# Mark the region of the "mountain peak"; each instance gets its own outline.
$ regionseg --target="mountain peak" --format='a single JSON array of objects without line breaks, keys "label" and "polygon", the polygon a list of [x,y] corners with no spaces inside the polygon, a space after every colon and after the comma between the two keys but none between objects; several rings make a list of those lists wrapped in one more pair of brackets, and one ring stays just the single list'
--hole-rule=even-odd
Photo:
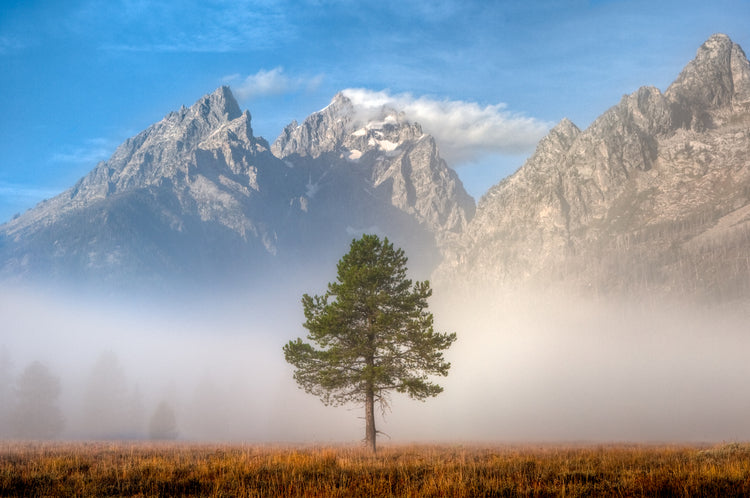
[{"label": "mountain peak", "polygon": [[346,103],[351,104],[351,100],[347,97],[343,91],[339,91],[333,98],[330,104],[328,105],[339,104],[337,105],[348,104]]},{"label": "mountain peak", "polygon": [[580,129],[571,121],[567,117],[563,117],[550,131],[550,133],[554,132],[554,133],[573,138],[580,133]]},{"label": "mountain peak", "polygon": [[332,119],[342,119],[350,122],[354,117],[355,112],[355,108],[352,102],[342,91],[336,94],[328,105],[317,113],[313,114],[314,117],[317,114],[322,114],[327,116]]},{"label": "mountain peak", "polygon": [[534,154],[531,156],[535,159],[531,163],[541,163],[546,162],[549,158],[557,155],[568,149],[576,138],[580,135],[581,131],[574,123],[567,118],[563,118],[560,122],[551,129],[546,136],[542,138],[538,144]]},{"label": "mountain peak", "polygon": [[213,115],[219,121],[230,121],[241,116],[242,112],[233,94],[228,86],[221,86],[211,93],[198,100],[191,108],[198,111],[205,116]]},{"label": "mountain peak", "polygon": [[724,107],[735,104],[745,104],[750,101],[750,66],[742,49],[725,34],[714,34],[699,48],[694,59],[688,63],[677,78],[667,90],[666,95],[671,99],[695,109],[706,110]]},{"label": "mountain peak", "polygon": [[697,301],[747,300],[750,290],[750,264],[727,265],[727,261],[739,261],[748,250],[747,235],[750,224],[750,164],[746,159],[750,144],[747,123],[750,118],[750,71],[744,52],[725,35],[714,35],[700,47],[694,60],[689,63],[664,95],[655,87],[643,86],[600,115],[587,129],[579,133],[567,119],[560,122],[539,143],[536,150],[516,173],[493,186],[480,202],[474,217],[436,273],[447,285],[472,287],[481,284],[504,290],[516,285],[578,291],[586,295],[653,296],[659,294],[693,298]]},{"label": "mountain peak", "polygon": [[[418,139],[424,134],[421,128],[417,123],[410,122],[404,113],[388,105],[363,104],[356,90],[345,90],[336,94],[326,107],[310,115],[300,124],[293,122],[285,128],[272,146],[272,152],[279,157],[285,157],[292,154],[314,157],[318,157],[322,154],[332,152],[340,148],[354,148],[361,152],[371,146],[373,141],[386,140],[391,143],[388,147],[392,147],[405,140]],[[349,143],[352,139],[359,142],[356,147]],[[371,133],[377,134],[379,137],[370,137]]]},{"label": "mountain peak", "polygon": [[733,42],[729,36],[723,33],[715,33],[709,37],[699,50],[704,50],[721,52],[721,51],[725,50],[733,44]]}]

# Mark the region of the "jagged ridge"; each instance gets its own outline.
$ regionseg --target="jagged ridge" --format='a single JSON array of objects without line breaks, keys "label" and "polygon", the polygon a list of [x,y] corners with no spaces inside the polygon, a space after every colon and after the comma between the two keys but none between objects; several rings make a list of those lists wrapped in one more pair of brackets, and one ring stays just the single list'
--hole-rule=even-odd
[{"label": "jagged ridge", "polygon": [[110,159],[100,163],[73,187],[0,228],[0,275],[10,278],[25,275],[56,279],[131,280],[168,282],[176,277],[197,282],[219,280],[224,276],[251,280],[292,264],[317,266],[339,254],[354,234],[363,231],[380,231],[420,257],[421,270],[428,273],[439,261],[438,245],[449,235],[460,233],[475,207],[454,172],[440,158],[435,142],[415,124],[385,116],[385,122],[360,133],[347,126],[356,122],[356,110],[345,96],[338,94],[326,109],[307,118],[302,126],[290,125],[274,145],[275,156],[265,139],[253,135],[250,112],[242,112],[228,87],[221,87],[189,107],[172,113],[118,147]]},{"label": "jagged ridge", "polygon": [[317,180],[326,176],[332,168],[361,171],[373,192],[377,191],[393,205],[426,226],[437,238],[438,246],[442,247],[448,239],[462,232],[474,214],[474,201],[465,191],[459,178],[440,156],[437,144],[431,135],[425,134],[419,124],[410,122],[408,117],[394,109],[385,107],[371,114],[356,108],[344,93],[338,93],[326,108],[310,116],[301,125],[295,122],[286,127],[272,146],[272,150],[279,157],[295,162],[304,157]]},{"label": "jagged ridge", "polygon": [[566,119],[553,129],[519,171],[492,188],[479,202],[476,216],[451,255],[437,272],[438,280],[491,285],[564,285],[592,293],[651,292],[729,299],[750,294],[750,263],[746,257],[750,234],[750,164],[745,151],[750,150],[749,65],[741,48],[724,35],[714,35],[707,41],[664,94],[654,87],[643,87],[600,116],[582,133]]}]

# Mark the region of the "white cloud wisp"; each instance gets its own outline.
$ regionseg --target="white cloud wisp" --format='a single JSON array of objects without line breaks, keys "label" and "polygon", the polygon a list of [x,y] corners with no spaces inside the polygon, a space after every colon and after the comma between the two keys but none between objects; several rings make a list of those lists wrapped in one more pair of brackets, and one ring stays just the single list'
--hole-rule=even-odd
[{"label": "white cloud wisp", "polygon": [[[293,78],[286,75],[282,67],[277,67],[270,70],[263,69],[242,79],[240,75],[236,74],[225,77],[224,80],[232,85],[233,90],[238,99],[243,100],[247,100],[258,97],[264,97],[297,92],[301,90],[313,91],[319,86],[323,79],[322,74],[308,78],[301,77]],[[240,83],[232,83],[238,81]]]},{"label": "white cloud wisp", "polygon": [[116,148],[118,144],[116,140],[108,138],[93,138],[85,141],[83,145],[74,147],[68,147],[63,151],[52,154],[51,158],[52,162],[79,164],[93,164],[108,159]]},{"label": "white cloud wisp", "polygon": [[233,2],[202,2],[191,0],[180,2],[149,2],[117,0],[109,2],[88,1],[75,11],[66,25],[73,33],[89,33],[93,25],[103,50],[125,52],[188,53],[222,53],[242,51],[249,47],[270,49],[280,42],[294,37],[296,29],[290,22],[283,6],[275,2],[257,2],[250,0],[237,0]]},{"label": "white cloud wisp", "polygon": [[393,94],[387,91],[375,91],[358,88],[343,90],[344,95],[350,99],[355,107],[366,115],[377,116],[384,107],[390,107],[404,112],[409,120],[419,123],[425,132],[434,136],[440,147],[442,156],[452,165],[476,161],[487,154],[519,154],[531,152],[538,141],[548,132],[553,124],[507,110],[506,103],[482,106],[477,103],[458,100],[438,100],[426,97],[415,97],[409,93]]}]

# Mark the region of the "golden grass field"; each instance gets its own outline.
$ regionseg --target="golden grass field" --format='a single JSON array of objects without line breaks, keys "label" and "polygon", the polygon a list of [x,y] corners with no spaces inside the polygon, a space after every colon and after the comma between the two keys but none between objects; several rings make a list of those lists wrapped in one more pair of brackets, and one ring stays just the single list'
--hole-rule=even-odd
[{"label": "golden grass field", "polygon": [[433,496],[438,497],[514,496],[750,496],[750,445],[736,443],[706,447],[629,445],[573,446],[540,445],[536,446],[386,445],[373,455],[358,447],[202,445],[173,443],[48,443],[0,442],[0,496],[213,496],[217,497],[320,496]]}]

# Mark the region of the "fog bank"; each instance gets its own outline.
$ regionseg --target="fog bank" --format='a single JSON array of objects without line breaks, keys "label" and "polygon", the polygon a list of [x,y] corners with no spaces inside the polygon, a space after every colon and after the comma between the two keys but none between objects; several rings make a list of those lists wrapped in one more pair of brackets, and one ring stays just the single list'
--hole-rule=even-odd
[{"label": "fog bank", "polygon": [[[750,372],[746,357],[750,347],[746,312],[733,308],[700,308],[675,304],[639,304],[534,294],[507,293],[468,299],[436,291],[431,304],[439,331],[456,331],[458,340],[445,356],[453,363],[449,376],[439,381],[446,391],[423,403],[394,395],[392,411],[379,420],[379,428],[395,442],[428,441],[681,441],[750,440],[750,396],[744,388]],[[362,407],[329,407],[298,389],[280,350],[287,341],[306,334],[299,295],[253,293],[152,302],[95,299],[7,287],[0,290],[0,355],[1,437],[14,437],[13,410],[19,411],[19,381],[31,363],[40,362],[59,383],[57,402],[65,425],[58,439],[144,438],[168,434],[170,424],[177,439],[201,441],[296,442],[358,442],[363,436]],[[157,428],[159,406],[174,415],[161,433]]]}]

